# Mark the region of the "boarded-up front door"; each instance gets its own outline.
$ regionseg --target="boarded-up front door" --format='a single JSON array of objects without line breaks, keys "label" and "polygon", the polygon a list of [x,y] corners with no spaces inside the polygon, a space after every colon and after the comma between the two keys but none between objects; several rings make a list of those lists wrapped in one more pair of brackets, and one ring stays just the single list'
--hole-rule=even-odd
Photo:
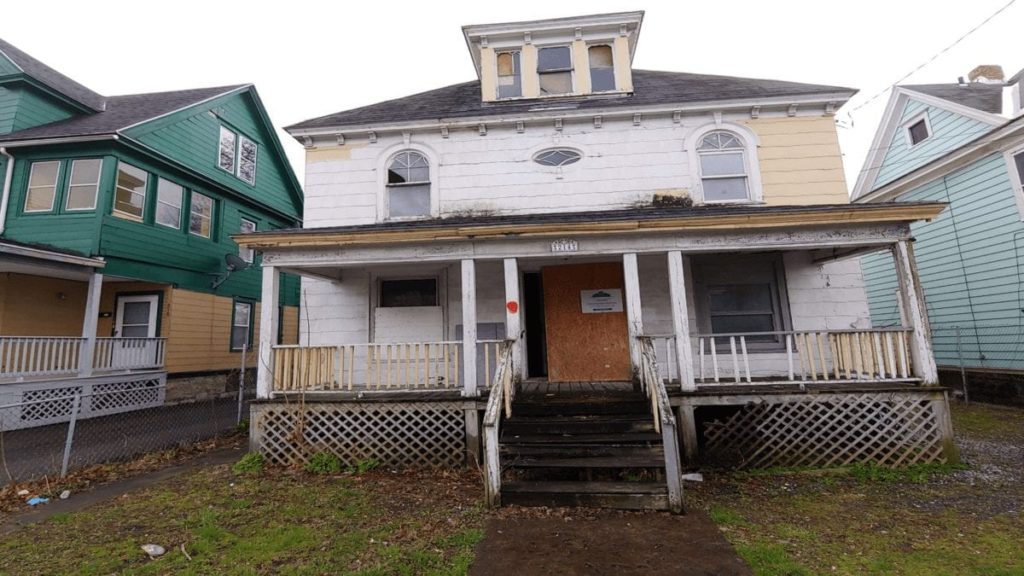
[{"label": "boarded-up front door", "polygon": [[[603,311],[608,309],[623,310],[624,294],[622,265],[617,263],[595,263],[542,268],[548,364],[548,380],[554,382],[581,381],[620,381],[632,379],[632,371],[629,353],[627,323],[624,311]],[[611,303],[605,308],[594,303],[603,301]]]}]

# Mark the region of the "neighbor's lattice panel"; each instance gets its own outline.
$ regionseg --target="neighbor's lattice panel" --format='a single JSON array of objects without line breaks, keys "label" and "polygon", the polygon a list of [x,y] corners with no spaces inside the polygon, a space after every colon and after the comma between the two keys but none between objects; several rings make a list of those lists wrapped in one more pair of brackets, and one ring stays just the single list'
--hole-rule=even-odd
[{"label": "neighbor's lattice panel", "polygon": [[304,463],[310,455],[320,452],[334,453],[347,465],[355,465],[362,461],[375,460],[383,465],[397,467],[441,466],[455,467],[464,465],[467,444],[464,409],[456,403],[423,402],[417,403],[356,404],[352,403],[319,403],[300,405],[267,404],[253,406],[252,420],[253,434],[259,450],[268,460],[276,464],[287,465]]},{"label": "neighbor's lattice panel", "polygon": [[711,462],[749,469],[777,466],[796,467],[828,467],[870,462],[885,466],[898,466],[945,461],[942,417],[929,397],[920,394],[882,393],[807,396],[795,401],[750,403],[741,407],[728,417],[704,423],[705,457]]}]

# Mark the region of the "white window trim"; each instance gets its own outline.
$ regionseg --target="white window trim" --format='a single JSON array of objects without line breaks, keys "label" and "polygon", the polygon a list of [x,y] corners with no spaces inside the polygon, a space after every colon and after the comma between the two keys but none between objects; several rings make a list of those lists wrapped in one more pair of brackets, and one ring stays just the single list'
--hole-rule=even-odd
[{"label": "white window trim", "polygon": [[[165,178],[157,177],[156,196],[156,203],[153,222],[157,225],[173,229],[180,230],[183,212],[183,207],[186,191],[185,187],[171,180]],[[179,205],[175,207],[178,209],[178,222],[174,226],[160,222],[158,218],[160,204],[171,205],[166,202],[162,202],[160,198],[160,189],[159,185],[162,180],[179,187]]]},{"label": "white window trim", "polygon": [[[255,250],[251,248],[244,248],[240,246],[239,249],[239,257],[250,264],[254,262],[255,258]],[[253,219],[245,217],[240,217],[240,225],[239,230],[242,231],[242,227],[241,224],[247,222],[252,224],[252,232],[258,231],[258,222]],[[247,250],[248,257],[243,256],[243,250]]]},{"label": "white window trim", "polygon": [[[916,114],[906,121],[901,124],[900,128],[903,134],[908,148],[913,148],[930,140],[934,134],[930,124],[930,120],[927,107],[925,109]],[[910,127],[922,120],[924,120],[928,136],[916,144],[913,141],[910,132]]]},{"label": "white window trim", "polygon": [[370,342],[377,342],[375,318],[375,312],[380,305],[381,280],[407,280],[436,279],[437,284],[437,307],[441,307],[442,317],[442,334],[449,334],[449,310],[450,306],[448,300],[448,267],[439,270],[435,268],[420,273],[398,274],[381,273],[372,271],[369,273],[370,287],[369,301],[370,307],[368,333]]},{"label": "white window trim", "polygon": [[[56,203],[63,164],[60,160],[41,160],[31,162],[25,189],[25,196],[23,210],[24,213],[45,213],[52,212]],[[28,205],[31,189],[32,175],[37,164],[45,164],[48,163],[57,163],[57,168],[53,190],[53,194],[48,208],[44,209],[29,209]]]},{"label": "white window trim", "polygon": [[[215,159],[215,165],[221,170],[230,174],[234,175],[238,165],[239,137],[239,133],[222,124],[219,127],[217,143],[215,150],[216,154]],[[220,158],[220,152],[222,136],[225,131],[234,134],[235,138],[234,151],[233,150],[234,166],[230,169],[226,168],[221,165]]]},{"label": "white window trim", "polygon": [[[522,47],[520,47],[494,49],[495,83],[495,99],[503,101],[521,99],[525,98],[523,91],[523,80],[524,74],[522,65],[523,61]],[[500,85],[498,84],[500,77],[498,73],[498,56],[504,53],[513,53],[518,54],[519,58],[520,95],[503,97],[500,94]]]},{"label": "white window trim", "polygon": [[[235,171],[236,177],[254,187],[255,185],[257,174],[259,144],[254,140],[240,133],[236,133],[236,148]],[[255,146],[255,153],[253,161],[253,177],[251,181],[245,178],[241,174],[241,153],[243,140],[250,142]]]},{"label": "white window trim", "polygon": [[1009,149],[1003,152],[1004,161],[1008,173],[1010,185],[1013,189],[1015,201],[1017,206],[1020,219],[1024,222],[1024,183],[1015,165],[1014,156],[1020,154],[1024,154],[1024,143]]},{"label": "white window trim", "polygon": [[[113,188],[112,209],[111,214],[127,220],[138,222],[145,222],[146,206],[148,199],[149,186],[152,176],[148,171],[129,163],[125,162],[119,160],[116,168]],[[136,169],[146,174],[146,182],[144,187],[142,211],[141,217],[134,214],[117,209],[117,196],[118,183],[117,178],[122,164]]]},{"label": "white window trim", "polygon": [[[211,196],[192,190],[189,196],[189,214],[187,226],[188,226],[188,234],[201,238],[212,239],[215,232],[215,219],[217,205],[216,204],[216,200]],[[193,213],[194,200],[196,196],[201,196],[210,200],[210,217],[209,215],[210,224],[209,228],[210,234],[206,235],[192,231],[191,224],[191,217]]]},{"label": "white window trim", "polygon": [[[537,55],[536,61],[537,67],[531,72],[537,77],[538,97],[543,98],[552,98],[563,97],[577,94],[577,75],[575,56],[572,43],[558,42],[553,44],[536,45]],[[540,91],[540,83],[541,71],[537,68],[539,67],[540,51],[546,48],[557,48],[564,47],[569,50],[570,64],[569,68],[571,85],[569,92],[554,94],[546,94]]]},{"label": "white window trim", "polygon": [[[241,351],[243,347],[235,347],[234,342],[234,329],[243,327],[246,328],[246,341],[244,345],[247,349],[251,349],[252,345],[250,339],[254,331],[254,319],[255,307],[252,302],[241,300],[234,300],[232,304],[232,317],[231,332],[229,336],[229,349],[233,352]],[[238,315],[236,309],[238,305],[242,305],[249,308],[247,324],[237,324]]]},{"label": "white window trim", "polygon": [[[92,211],[96,209],[98,193],[102,180],[103,158],[74,158],[70,160],[70,172],[68,180],[67,191],[65,195],[65,212],[79,212]],[[94,187],[91,206],[86,208],[73,208],[69,207],[71,196],[71,188],[74,186],[83,186],[87,184],[73,184],[74,178],[74,167],[76,162],[94,160],[99,161],[99,168],[96,182],[92,183]],[[58,183],[59,181],[59,173],[58,175]]]},{"label": "white window trim", "polygon": [[[434,150],[421,143],[406,143],[402,142],[389,147],[379,154],[377,168],[378,179],[377,186],[377,222],[396,221],[410,221],[421,220],[438,217],[440,213],[439,183],[440,177],[440,168],[439,157]],[[417,152],[425,156],[428,162],[430,170],[430,216],[389,217],[387,177],[388,166],[395,155],[404,151],[412,151]]]},{"label": "white window trim", "polygon": [[[691,189],[694,201],[703,204],[758,204],[763,203],[763,192],[757,152],[759,145],[759,140],[755,132],[741,125],[727,122],[714,122],[697,128],[688,135],[685,142],[685,146],[688,154],[689,170],[692,184]],[[747,200],[731,200],[705,201],[704,197],[700,167],[700,156],[697,149],[702,138],[709,133],[715,131],[726,131],[736,134],[744,145],[744,158],[747,179],[748,195]]]},{"label": "white window trim", "polygon": [[[588,74],[591,78],[591,93],[600,94],[606,94],[622,92],[618,85],[618,77],[617,73],[619,64],[613,40],[595,41],[586,44]],[[612,65],[613,81],[614,87],[610,90],[603,90],[599,91],[594,89],[590,63],[590,49],[596,46],[606,46],[610,49],[612,58]]]}]

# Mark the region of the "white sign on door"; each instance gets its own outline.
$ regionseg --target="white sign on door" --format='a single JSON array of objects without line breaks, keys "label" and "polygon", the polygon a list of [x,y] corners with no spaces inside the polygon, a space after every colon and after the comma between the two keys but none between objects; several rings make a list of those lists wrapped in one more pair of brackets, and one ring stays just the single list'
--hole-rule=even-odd
[{"label": "white sign on door", "polygon": [[581,298],[582,312],[586,314],[593,313],[606,313],[623,312],[622,289],[600,289],[598,290],[585,290],[581,291]]}]

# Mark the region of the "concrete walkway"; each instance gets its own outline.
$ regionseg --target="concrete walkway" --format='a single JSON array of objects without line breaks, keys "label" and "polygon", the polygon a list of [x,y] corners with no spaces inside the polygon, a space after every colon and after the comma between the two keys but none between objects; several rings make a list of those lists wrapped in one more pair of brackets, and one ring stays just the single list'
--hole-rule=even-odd
[{"label": "concrete walkway", "polygon": [[493,519],[488,521],[484,539],[476,548],[476,558],[469,571],[470,576],[498,575],[531,576],[551,575],[568,576],[627,576],[752,575],[750,568],[740,559],[713,522],[704,514],[696,512],[675,516],[664,513],[620,513],[608,511],[589,511],[569,519],[558,517]]},{"label": "concrete walkway", "polygon": [[0,537],[26,526],[44,521],[57,514],[76,512],[102,502],[108,501],[134,491],[149,487],[171,478],[206,467],[237,462],[247,451],[247,446],[241,443],[237,445],[220,448],[204,455],[172,466],[151,472],[100,485],[90,490],[73,494],[66,500],[52,499],[49,503],[30,508],[23,512],[6,516],[0,515]]}]

